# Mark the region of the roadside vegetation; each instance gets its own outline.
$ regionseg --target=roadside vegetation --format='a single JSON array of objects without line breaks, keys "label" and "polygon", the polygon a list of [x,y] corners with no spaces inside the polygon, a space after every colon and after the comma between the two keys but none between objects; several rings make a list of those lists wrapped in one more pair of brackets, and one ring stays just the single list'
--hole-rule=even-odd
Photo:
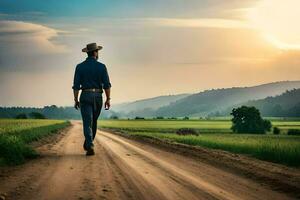
[{"label": "roadside vegetation", "polygon": [[[193,120],[185,120],[179,119],[173,120],[169,119],[157,120],[124,120],[120,119],[116,120],[101,120],[99,123],[99,128],[103,128],[115,130],[120,130],[124,133],[139,137],[146,137],[162,139],[171,142],[183,143],[184,144],[196,146],[200,146],[208,148],[224,150],[235,153],[244,154],[263,160],[269,161],[286,165],[300,167],[300,136],[288,134],[289,130],[300,130],[300,120],[294,119],[292,120],[276,118],[270,120],[273,126],[273,128],[264,134],[247,134],[235,133],[231,130],[232,124],[231,119],[217,120],[207,120],[203,119]],[[188,130],[192,133],[196,132],[198,136],[191,134],[178,134],[177,131],[183,129]],[[272,133],[275,126],[275,134]],[[276,129],[280,129],[279,133]]]},{"label": "roadside vegetation", "polygon": [[26,159],[35,157],[39,154],[29,145],[31,142],[36,141],[44,137],[55,133],[59,130],[69,125],[69,121],[59,120],[52,120],[30,119],[1,119],[0,122],[0,165],[12,165],[19,164],[23,163]]}]

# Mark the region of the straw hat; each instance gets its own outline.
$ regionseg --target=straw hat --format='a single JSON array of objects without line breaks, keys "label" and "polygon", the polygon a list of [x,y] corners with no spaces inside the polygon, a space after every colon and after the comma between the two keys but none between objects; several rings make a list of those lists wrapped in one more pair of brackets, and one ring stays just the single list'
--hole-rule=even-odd
[{"label": "straw hat", "polygon": [[85,48],[82,49],[82,52],[88,52],[96,50],[100,50],[104,47],[100,46],[99,46],[95,43],[89,43],[91,44],[87,44]]}]

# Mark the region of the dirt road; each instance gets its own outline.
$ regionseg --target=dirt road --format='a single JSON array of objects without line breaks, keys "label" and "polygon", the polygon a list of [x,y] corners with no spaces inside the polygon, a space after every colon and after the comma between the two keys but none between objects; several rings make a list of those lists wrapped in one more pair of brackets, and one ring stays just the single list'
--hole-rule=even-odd
[{"label": "dirt road", "polygon": [[34,199],[38,200],[51,199],[107,199],[111,200],[118,199],[135,199],[139,200],[146,199],[152,200],[167,199],[173,200],[214,199],[248,199],[277,200],[292,199],[284,194],[277,191],[273,191],[267,187],[253,181],[193,159],[186,157],[131,140],[106,132],[98,131],[95,143],[96,156],[86,157],[82,148],[83,138],[81,123],[74,121],[71,128],[66,131],[63,138],[54,144],[42,146],[39,150],[44,155],[40,158],[17,167],[0,177],[0,193],[4,194],[7,199]]}]

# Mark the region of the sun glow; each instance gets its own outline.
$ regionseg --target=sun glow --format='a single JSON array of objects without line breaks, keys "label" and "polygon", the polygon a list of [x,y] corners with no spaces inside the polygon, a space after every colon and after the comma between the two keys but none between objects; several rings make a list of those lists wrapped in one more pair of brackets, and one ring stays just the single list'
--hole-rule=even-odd
[{"label": "sun glow", "polygon": [[266,39],[275,45],[279,48],[284,49],[300,49],[300,10],[299,12],[300,4],[300,0],[284,0],[286,1],[278,0],[262,0],[253,8],[249,10],[248,17],[250,22],[252,26],[262,32]]}]

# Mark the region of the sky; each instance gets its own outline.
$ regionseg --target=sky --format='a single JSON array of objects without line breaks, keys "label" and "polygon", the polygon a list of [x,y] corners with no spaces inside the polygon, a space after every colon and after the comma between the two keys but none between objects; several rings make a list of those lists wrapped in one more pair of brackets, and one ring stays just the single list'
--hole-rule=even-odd
[{"label": "sky", "polygon": [[48,105],[68,106],[73,105],[72,83],[76,65],[87,57],[81,50],[87,43],[96,42],[104,48],[100,52],[99,61],[106,64],[112,84],[112,104],[163,95],[200,92],[206,89],[256,85],[271,82],[289,80],[300,80],[300,51],[299,0],[176,0],[85,0],[49,0],[45,1],[35,0],[0,0],[0,106],[20,106],[41,107]]}]

